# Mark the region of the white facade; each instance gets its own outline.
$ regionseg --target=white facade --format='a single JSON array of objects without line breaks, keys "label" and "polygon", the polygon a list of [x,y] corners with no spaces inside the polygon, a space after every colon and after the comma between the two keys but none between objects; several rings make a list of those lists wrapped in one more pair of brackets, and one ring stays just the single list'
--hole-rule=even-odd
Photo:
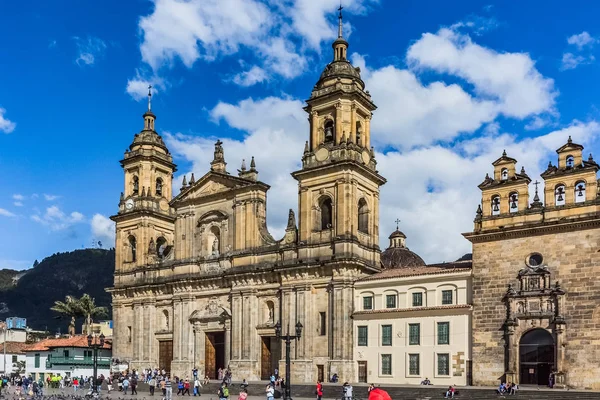
[{"label": "white facade", "polygon": [[[17,363],[19,362],[26,361],[26,357],[25,354],[12,354],[7,352],[5,356],[3,352],[0,352],[0,374],[4,374],[6,368],[6,373],[10,374],[17,372]],[[26,374],[27,370],[23,373]]]},{"label": "white facade", "polygon": [[467,385],[471,356],[471,270],[468,264],[454,263],[466,268],[453,268],[434,266],[388,270],[355,283],[354,332],[354,358],[358,363],[357,380],[371,383],[420,384],[426,377],[435,385]]},{"label": "white facade", "polygon": [[[26,351],[26,372],[37,378],[45,379],[48,375],[77,376],[89,377],[93,375],[93,350],[86,348],[59,347],[44,351]],[[98,352],[98,375],[110,376],[111,351],[106,349],[100,349]]]},{"label": "white facade", "polygon": [[7,330],[2,329],[0,332],[0,343],[9,342],[16,342],[25,343],[27,338],[27,333],[25,330],[11,329],[5,329]]}]

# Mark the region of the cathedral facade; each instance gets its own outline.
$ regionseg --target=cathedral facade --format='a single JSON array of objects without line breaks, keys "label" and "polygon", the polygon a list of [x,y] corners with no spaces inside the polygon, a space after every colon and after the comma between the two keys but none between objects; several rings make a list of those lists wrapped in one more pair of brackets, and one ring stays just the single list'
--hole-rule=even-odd
[{"label": "cathedral facade", "polygon": [[574,143],[569,136],[567,143],[559,148],[557,165],[550,163],[541,176],[544,181],[543,193],[539,194],[536,180],[533,202],[529,204],[529,185],[531,180],[523,168],[518,172],[515,160],[505,153],[493,163],[494,173],[481,182],[482,202],[476,214],[474,231],[463,235],[473,243],[473,299],[472,332],[473,382],[477,385],[495,385],[502,381],[546,386],[551,380],[559,387],[570,387],[600,389],[600,340],[600,279],[600,207],[597,179],[598,165],[591,156],[583,158],[583,146]]},{"label": "cathedral facade", "polygon": [[348,42],[343,38],[340,14],[338,39],[333,44],[333,61],[327,65],[313,89],[305,107],[310,125],[305,148],[297,150],[302,156],[302,168],[291,175],[298,183],[298,213],[290,210],[285,236],[280,239],[273,238],[267,230],[266,213],[268,185],[260,181],[255,159],[235,172],[228,170],[222,143],[217,141],[209,170],[202,178],[184,177],[179,194],[173,197],[173,175],[176,171],[171,154],[155,128],[156,117],[149,104],[142,131],[135,136],[121,163],[124,171],[124,191],[121,195],[118,213],[112,217],[116,224],[116,268],[112,293],[114,326],[113,357],[128,361],[131,368],[158,367],[178,376],[188,376],[194,367],[214,379],[219,368],[229,366],[237,379],[265,379],[277,368],[284,372],[282,344],[275,331],[276,323],[293,334],[297,323],[303,326],[302,337],[291,345],[292,380],[314,381],[337,373],[341,380],[354,380],[357,368],[353,358],[353,289],[355,280],[380,271],[379,226],[379,189],[386,181],[377,171],[373,150],[370,145],[370,119],[376,107],[360,76],[360,71],[347,60]]}]

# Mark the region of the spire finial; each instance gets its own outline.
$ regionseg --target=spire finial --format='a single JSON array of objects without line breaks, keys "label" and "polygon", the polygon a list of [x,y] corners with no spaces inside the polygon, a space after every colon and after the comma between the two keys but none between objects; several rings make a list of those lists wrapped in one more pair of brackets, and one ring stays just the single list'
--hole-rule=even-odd
[{"label": "spire finial", "polygon": [[399,224],[401,221],[400,219],[396,219],[395,221],[397,225],[396,230],[399,230]]},{"label": "spire finial", "polygon": [[503,150],[502,156],[505,157],[507,156],[506,150]]},{"label": "spire finial", "polygon": [[571,134],[570,136],[569,134],[568,140],[568,144],[571,144],[572,142]]},{"label": "spire finial", "polygon": [[342,38],[343,36],[343,22],[342,12],[343,8],[341,0],[340,1],[340,7],[338,8],[339,14],[338,18],[339,22],[338,31],[338,38]]},{"label": "spire finial", "polygon": [[152,91],[152,86],[151,83],[148,87],[148,111],[151,111],[151,100],[152,94],[151,89]]}]

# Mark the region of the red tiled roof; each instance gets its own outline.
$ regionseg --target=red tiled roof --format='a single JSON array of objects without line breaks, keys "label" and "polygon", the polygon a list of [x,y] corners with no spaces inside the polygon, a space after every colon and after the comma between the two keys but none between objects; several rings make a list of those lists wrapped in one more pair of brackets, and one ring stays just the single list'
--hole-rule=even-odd
[{"label": "red tiled roof", "polygon": [[384,279],[425,275],[435,275],[459,272],[470,271],[472,266],[472,261],[462,261],[449,263],[433,264],[422,266],[387,269],[359,280],[359,282]]},{"label": "red tiled roof", "polygon": [[[78,335],[67,338],[55,338],[42,340],[39,342],[30,345],[24,349],[25,352],[32,351],[46,351],[51,348],[58,347],[67,347],[88,348],[87,336],[83,335]],[[111,349],[111,340],[105,340],[104,346],[101,348],[106,349]]]},{"label": "red tiled roof", "polygon": [[16,342],[8,341],[0,344],[0,353],[4,353],[4,348],[6,345],[6,353],[9,354],[24,354],[24,349],[28,347],[29,345],[25,343],[21,342]]},{"label": "red tiled roof", "polygon": [[468,309],[472,308],[472,305],[466,304],[459,304],[457,305],[446,305],[426,307],[422,307],[400,308],[390,309],[386,308],[384,309],[355,311],[352,315],[359,315],[380,314],[385,313],[404,312],[411,311],[415,312],[420,311],[439,310],[460,309]]}]

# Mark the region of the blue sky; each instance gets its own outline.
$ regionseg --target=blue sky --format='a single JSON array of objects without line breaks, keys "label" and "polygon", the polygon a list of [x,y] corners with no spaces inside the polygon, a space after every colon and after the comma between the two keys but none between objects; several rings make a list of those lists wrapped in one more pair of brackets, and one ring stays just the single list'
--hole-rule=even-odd
[{"label": "blue sky", "polygon": [[[282,235],[289,208],[296,208],[296,184],[288,173],[298,167],[308,126],[301,106],[332,54],[330,44],[335,35],[337,0],[208,0],[104,1],[101,9],[93,2],[24,0],[4,3],[0,15],[0,183],[0,239],[4,243],[0,268],[24,268],[54,252],[86,247],[99,240],[107,247],[113,247],[112,224],[105,218],[116,212],[123,181],[119,160],[142,124],[145,88],[150,81],[156,88],[153,104],[158,126],[180,167],[173,187],[178,188],[182,175],[194,171],[197,178],[207,171],[215,138],[222,137],[231,173],[254,154],[261,179],[271,185],[267,222],[274,236]],[[505,147],[535,180],[570,134],[595,154],[600,133],[598,99],[600,73],[595,58],[600,38],[596,20],[600,5],[589,1],[529,1],[525,2],[344,0],[346,34],[353,63],[361,68],[365,82],[379,108],[373,118],[372,134],[381,173],[389,179],[381,194],[381,236],[385,239],[399,217],[409,246],[429,262],[451,260],[470,250],[460,233],[470,229],[480,195],[476,186]]]}]

